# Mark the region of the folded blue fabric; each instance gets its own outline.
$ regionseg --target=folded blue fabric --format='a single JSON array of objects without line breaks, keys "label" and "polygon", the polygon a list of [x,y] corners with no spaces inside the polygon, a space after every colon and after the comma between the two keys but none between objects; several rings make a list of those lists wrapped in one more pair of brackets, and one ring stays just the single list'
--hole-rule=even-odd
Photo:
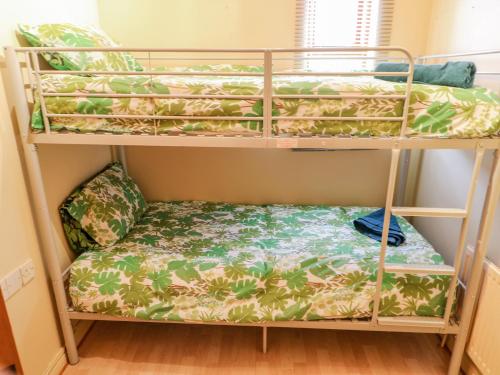
[{"label": "folded blue fabric", "polygon": [[[381,242],[385,209],[383,208],[362,217],[361,217],[353,221],[354,227],[361,233],[371,238]],[[388,245],[393,246],[398,246],[405,242],[406,238],[399,225],[395,216],[391,214],[390,222],[388,240]]]}]

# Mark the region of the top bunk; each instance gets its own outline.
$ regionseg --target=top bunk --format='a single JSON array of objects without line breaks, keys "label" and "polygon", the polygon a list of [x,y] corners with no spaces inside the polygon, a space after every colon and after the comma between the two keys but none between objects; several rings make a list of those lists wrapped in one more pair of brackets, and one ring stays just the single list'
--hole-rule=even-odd
[{"label": "top bunk", "polygon": [[[494,91],[477,86],[459,76],[458,88],[447,84],[458,78],[441,73],[436,82],[446,85],[420,83],[414,80],[415,67],[420,68],[406,49],[398,47],[347,47],[272,49],[174,49],[105,47],[34,47],[14,48],[6,47],[6,58],[13,85],[16,109],[23,108],[22,125],[27,142],[35,144],[86,144],[111,145],[267,148],[348,149],[477,148],[496,149],[500,147],[500,98]],[[496,50],[462,54],[425,56],[416,62],[428,62],[464,56],[473,57],[500,53]],[[476,72],[494,76],[499,72]],[[470,66],[458,66],[463,69],[470,73]]]}]

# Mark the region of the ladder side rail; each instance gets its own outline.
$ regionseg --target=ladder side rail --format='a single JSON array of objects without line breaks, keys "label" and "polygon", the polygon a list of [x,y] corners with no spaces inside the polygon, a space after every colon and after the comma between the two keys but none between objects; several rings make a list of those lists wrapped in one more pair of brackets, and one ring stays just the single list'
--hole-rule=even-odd
[{"label": "ladder side rail", "polygon": [[448,327],[450,324],[450,317],[453,304],[455,299],[457,282],[458,282],[459,269],[461,265],[465,248],[466,237],[472,211],[472,206],[474,195],[476,191],[477,184],[485,151],[483,147],[478,147],[476,150],[474,163],[465,205],[466,215],[462,220],[458,244],[456,250],[453,265],[455,272],[452,278],[451,278],[447,294],[447,300],[444,315],[443,315],[445,323]]},{"label": "ladder side rail", "polygon": [[500,149],[496,149],[494,154],[492,167],[487,192],[485,198],[481,216],[481,220],[478,232],[470,277],[468,281],[459,324],[460,329],[455,340],[448,374],[453,375],[459,374],[462,359],[468,337],[475,306],[477,300],[484,260],[486,255],[488,240],[490,237],[494,220],[495,212],[500,196]]},{"label": "ladder side rail", "polygon": [[391,160],[386,197],[384,218],[378,267],[377,274],[376,287],[373,306],[372,319],[372,324],[377,324],[378,317],[381,298],[382,283],[383,279],[385,264],[385,259],[389,230],[390,220],[393,202],[400,155],[401,150],[397,148],[392,150],[391,155]]}]

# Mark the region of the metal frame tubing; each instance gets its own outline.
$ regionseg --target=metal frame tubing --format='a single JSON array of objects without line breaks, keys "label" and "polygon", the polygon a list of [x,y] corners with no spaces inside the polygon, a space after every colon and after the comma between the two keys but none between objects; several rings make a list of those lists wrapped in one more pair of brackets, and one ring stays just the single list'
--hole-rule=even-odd
[{"label": "metal frame tubing", "polygon": [[53,290],[69,363],[76,364],[79,360],[77,348],[73,331],[67,308],[67,302],[64,284],[57,251],[57,245],[51,225],[51,219],[45,193],[43,180],[36,145],[29,143],[28,138],[30,123],[30,112],[24,89],[22,74],[14,48],[6,48],[5,53],[7,66],[9,70],[10,86],[12,90],[11,94],[15,103],[15,110],[21,134],[25,165],[28,173],[32,208],[36,221],[38,234],[52,284]]},{"label": "metal frame tubing", "polygon": [[[45,98],[50,97],[70,97],[74,96],[85,97],[129,98],[148,98],[152,100],[156,98],[188,98],[211,99],[220,98],[222,95],[149,94],[141,94],[131,93],[127,94],[59,93],[49,93],[44,91],[41,76],[68,74],[77,75],[147,76],[152,80],[154,76],[221,76],[236,77],[240,76],[263,77],[264,81],[263,95],[223,95],[227,99],[263,99],[264,104],[263,117],[252,117],[252,121],[261,121],[263,130],[260,137],[265,139],[272,138],[272,120],[334,120],[357,121],[393,121],[402,123],[400,134],[404,134],[406,130],[414,62],[411,55],[407,50],[397,47],[340,47],[289,49],[171,49],[109,48],[66,48],[28,47],[15,50],[24,53],[29,53],[31,58],[26,60],[27,67],[32,76],[29,80],[34,82],[39,100],[46,135],[50,137],[50,118],[97,118],[154,120],[155,128],[153,133],[157,136],[157,120],[195,120],[248,121],[249,117],[239,116],[168,116],[155,114],[141,115],[54,113],[47,110]],[[359,94],[335,95],[274,95],[272,85],[273,76],[403,76],[407,77],[407,86],[404,95]],[[273,71],[273,55],[277,54],[306,52],[339,54],[354,53],[359,55],[358,59],[364,59],[363,54],[371,51],[383,51],[401,54],[409,66],[407,72],[343,71],[321,72],[299,71]],[[272,98],[365,98],[369,99],[382,98],[398,101],[404,100],[403,116],[390,117],[364,116],[353,117],[345,116],[272,116]],[[120,71],[81,70],[75,71],[41,70],[40,65],[40,53],[54,51],[119,51],[142,52],[147,54],[148,70],[138,72]],[[194,72],[160,71],[152,70],[152,53],[236,53],[246,55],[258,54],[262,56],[260,60],[263,64],[264,72]],[[215,137],[214,142],[217,143],[219,137]],[[343,56],[335,56],[331,58],[339,58]]]},{"label": "metal frame tubing", "polygon": [[382,286],[385,264],[385,259],[389,230],[390,219],[391,215],[395,189],[398,166],[400,155],[400,148],[392,150],[392,151],[388,185],[386,195],[385,209],[383,222],[383,226],[379,259],[379,263],[377,273],[376,288],[373,307],[372,320],[372,324],[378,324],[378,317],[381,298]]},{"label": "metal frame tubing", "polygon": [[[267,351],[267,327],[280,327],[440,333],[457,335],[449,370],[450,375],[458,374],[470,326],[479,286],[480,276],[500,189],[500,139],[494,137],[487,139],[445,139],[407,138],[406,133],[413,72],[413,58],[405,49],[394,47],[353,47],[282,49],[153,49],[131,48],[19,48],[7,47],[6,58],[15,109],[19,124],[25,161],[37,227],[52,284],[69,361],[72,365],[78,362],[78,354],[70,319],[126,321],[143,321],[139,319],[117,317],[73,311],[68,305],[44,188],[36,144],[98,144],[111,146],[112,160],[120,160],[126,168],[126,145],[204,147],[319,148],[354,149],[391,149],[392,153],[386,198],[384,222],[372,318],[368,320],[343,320],[272,322],[250,324],[262,328],[262,350]],[[72,93],[45,93],[41,84],[41,74],[82,74],[147,75],[151,79],[156,75],[215,76],[262,76],[264,81],[263,95],[232,95],[223,97],[261,99],[264,103],[263,116],[251,119],[263,122],[262,134],[249,136],[197,136],[157,135],[156,126],[159,119],[205,119],[205,116],[160,116],[155,113],[145,116],[62,114],[48,113],[44,98],[56,96],[77,96]],[[345,95],[274,95],[272,88],[273,76],[385,76],[408,76],[405,95],[383,95],[387,99],[404,100],[402,117],[370,117],[272,116],[272,98],[378,98],[382,95],[349,94]],[[469,190],[464,208],[393,207],[394,196],[401,151],[431,148],[477,149]],[[426,266],[384,263],[391,213],[406,216],[448,217],[462,219],[462,228],[453,266]],[[379,317],[383,272],[421,273],[450,275],[452,279],[448,295],[444,318],[406,317]],[[332,58],[374,58],[361,55],[370,51],[396,52],[404,55],[409,65],[408,71],[400,73],[368,72],[312,72],[296,71],[273,72],[273,61],[286,59],[274,56],[284,53],[294,54],[295,58],[304,52],[327,53]],[[291,137],[283,138],[272,134],[272,121],[280,119],[299,120],[353,120],[360,121],[381,119],[401,122],[400,137]],[[149,71],[139,72],[61,71],[40,70],[39,53],[56,51],[122,51],[147,53]],[[151,70],[152,53],[220,53],[259,54],[265,73],[159,72]],[[495,149],[494,161],[482,214],[471,277],[468,284],[459,326],[450,316],[465,240],[475,190],[485,149]],[[69,117],[143,118],[154,120],[155,128],[154,135],[138,135],[58,134],[50,131],[50,117]],[[26,89],[40,98],[45,133],[30,134],[30,114]],[[221,98],[217,95],[105,94],[106,97],[155,98]],[[21,63],[17,56],[20,52],[24,57],[28,79],[23,79]],[[183,322],[191,324],[243,325],[229,322]],[[221,120],[248,120],[248,117],[220,116]],[[460,56],[456,54],[421,57],[425,59]],[[500,53],[498,50],[467,55]],[[104,96],[104,94],[77,94],[80,96]],[[156,323],[176,323],[164,321]]]},{"label": "metal frame tubing", "polygon": [[460,330],[456,338],[453,349],[449,370],[449,375],[459,374],[462,359],[468,337],[474,310],[478,295],[482,271],[486,254],[488,241],[490,237],[496,208],[500,197],[500,150],[497,149],[494,154],[492,167],[487,191],[482,211],[480,224],[477,237],[470,277],[468,281],[460,319]]}]

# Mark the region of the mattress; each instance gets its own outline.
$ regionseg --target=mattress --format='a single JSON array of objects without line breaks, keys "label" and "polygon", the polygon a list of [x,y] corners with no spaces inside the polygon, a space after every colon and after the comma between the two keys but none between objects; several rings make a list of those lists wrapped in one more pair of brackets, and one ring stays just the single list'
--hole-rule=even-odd
[{"label": "mattress", "polygon": [[[82,253],[70,267],[69,292],[74,310],[79,311],[155,320],[227,321],[245,323],[286,320],[314,320],[340,318],[361,318],[371,316],[374,296],[380,243],[357,232],[352,225],[353,219],[371,212],[370,208],[352,207],[269,205],[261,206],[198,202],[157,202],[151,204],[142,219],[123,240],[104,250]],[[450,276],[394,274],[387,272],[384,276],[380,316],[412,315],[439,316],[443,313]],[[442,264],[444,260],[404,218],[397,218],[408,239],[402,246],[388,248],[386,261],[391,263]]]},{"label": "mattress", "polygon": [[[252,136],[262,134],[262,121],[251,120],[264,114],[262,100],[254,99],[204,99],[75,97],[63,97],[55,96],[46,98],[48,113],[55,114],[137,115],[194,116],[239,116],[248,117],[249,121],[215,120],[151,120],[95,118],[74,118],[52,117],[50,123],[53,131],[153,134],[201,134],[244,135]],[[419,84],[414,84],[412,88],[407,136],[446,137],[463,138],[497,136],[500,132],[500,99],[495,93],[479,87],[467,89]],[[48,93],[147,94],[162,94],[263,95],[263,78],[258,76],[171,76],[163,75],[151,76],[83,76],[60,74],[56,75],[41,75],[42,88]],[[274,98],[273,103],[273,116],[337,116],[352,117],[357,116],[396,117],[402,115],[403,100],[383,98],[306,99]],[[389,82],[370,77],[275,76],[273,80],[273,90],[276,95],[319,94],[325,95],[356,94],[400,95],[405,93],[406,84]],[[399,136],[401,123],[392,121],[320,121],[283,119],[273,121],[273,135],[374,136]],[[218,65],[168,69],[187,72],[196,71],[259,71],[260,67]],[[33,119],[33,131],[43,131],[43,126],[39,106],[36,102]]]}]

